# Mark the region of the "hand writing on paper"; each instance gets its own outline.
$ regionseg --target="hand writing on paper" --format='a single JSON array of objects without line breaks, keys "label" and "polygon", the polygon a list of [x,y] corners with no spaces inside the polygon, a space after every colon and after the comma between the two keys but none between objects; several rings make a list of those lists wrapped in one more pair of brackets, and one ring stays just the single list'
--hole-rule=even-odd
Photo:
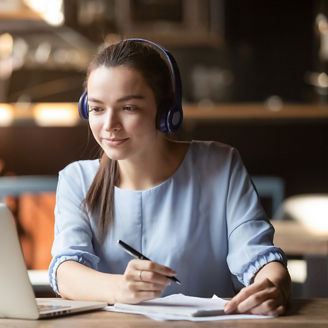
[{"label": "hand writing on paper", "polygon": [[116,297],[116,302],[123,303],[128,303],[132,304],[141,302],[142,301],[159,297],[166,286],[170,284],[169,278],[176,275],[175,271],[167,267],[151,261],[134,259],[129,262],[124,273],[119,281],[118,291]]},{"label": "hand writing on paper", "polygon": [[254,283],[242,289],[230,302],[226,304],[224,309],[227,314],[236,313],[246,313],[262,315],[272,315],[277,316],[282,314],[285,312],[290,292],[290,278],[286,269],[278,262],[273,262],[268,264],[259,271],[254,280]]}]

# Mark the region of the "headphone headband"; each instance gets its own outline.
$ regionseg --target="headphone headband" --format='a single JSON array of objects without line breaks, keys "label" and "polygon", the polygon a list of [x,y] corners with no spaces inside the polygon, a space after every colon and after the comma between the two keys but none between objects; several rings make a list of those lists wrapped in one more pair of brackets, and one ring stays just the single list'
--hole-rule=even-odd
[{"label": "headphone headband", "polygon": [[[180,74],[178,66],[173,56],[165,49],[163,47],[152,41],[140,38],[129,38],[122,41],[134,41],[147,43],[151,45],[156,48],[159,52],[163,54],[169,67],[171,73],[174,95],[174,100],[172,104],[165,110],[161,113],[156,114],[158,115],[157,119],[156,126],[160,131],[165,133],[170,132],[174,132],[178,130],[182,123],[183,118],[182,103],[182,88]],[[88,119],[89,115],[88,106],[88,99],[87,90],[84,90],[79,100],[78,107],[80,117],[84,119]]]}]

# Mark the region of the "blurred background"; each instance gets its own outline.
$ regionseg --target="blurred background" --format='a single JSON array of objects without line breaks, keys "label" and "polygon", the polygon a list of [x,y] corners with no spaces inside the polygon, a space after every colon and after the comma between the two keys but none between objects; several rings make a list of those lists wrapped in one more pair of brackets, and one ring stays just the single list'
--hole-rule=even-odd
[{"label": "blurred background", "polygon": [[[328,230],[327,198],[328,188],[328,3],[324,0],[300,1],[266,0],[46,0],[0,0],[0,200],[6,201],[16,217],[25,257],[29,269],[46,270],[50,260],[50,249],[53,238],[53,211],[57,172],[71,161],[97,157],[97,147],[90,134],[87,123],[80,120],[77,113],[77,102],[82,91],[87,65],[96,52],[104,45],[129,37],[141,37],[160,43],[174,55],[180,68],[183,86],[184,124],[176,138],[183,139],[218,140],[236,147],[240,152],[246,166],[255,183],[266,211],[273,220],[293,219],[310,228],[312,222],[321,222],[316,229],[325,235],[298,236],[324,245],[309,254],[302,250],[290,250],[288,256],[296,262],[295,290],[297,295],[328,296],[327,278]],[[323,205],[311,202],[309,206],[317,209],[316,214],[311,210],[304,220],[292,211],[286,214],[285,204],[292,196],[320,197]],[[323,277],[317,290],[304,286],[312,269]],[[320,265],[312,264],[313,256]]]}]

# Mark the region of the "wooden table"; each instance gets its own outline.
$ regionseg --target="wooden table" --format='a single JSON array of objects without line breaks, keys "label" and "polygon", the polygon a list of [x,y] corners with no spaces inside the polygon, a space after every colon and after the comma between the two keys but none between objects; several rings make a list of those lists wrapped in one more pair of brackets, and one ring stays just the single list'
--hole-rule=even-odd
[{"label": "wooden table", "polygon": [[292,327],[303,328],[301,327],[311,328],[328,327],[328,299],[300,299],[292,301],[290,306],[286,315],[272,319],[257,319],[231,320],[204,322],[175,321],[159,322],[149,319],[141,315],[124,314],[100,311],[68,316],[60,318],[48,320],[26,320],[0,319],[0,327],[41,328],[72,328],[76,327],[81,328],[85,327],[90,328],[94,327],[99,328],[105,327],[108,328],[131,328],[182,327],[245,327],[249,328],[256,327],[263,327],[268,328],[275,327],[279,328]]}]

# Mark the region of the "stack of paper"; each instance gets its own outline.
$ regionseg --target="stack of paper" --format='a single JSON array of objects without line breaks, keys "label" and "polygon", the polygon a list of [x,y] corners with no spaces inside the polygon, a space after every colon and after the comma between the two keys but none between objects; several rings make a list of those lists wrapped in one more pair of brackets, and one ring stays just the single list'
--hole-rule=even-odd
[{"label": "stack of paper", "polygon": [[269,318],[269,316],[245,315],[224,315],[224,304],[229,302],[220,298],[215,295],[211,298],[206,298],[192,297],[181,294],[174,294],[169,296],[146,301],[136,304],[127,304],[117,303],[113,306],[106,307],[106,310],[111,311],[128,313],[141,314],[145,315],[153,319],[162,321],[167,320],[179,320],[202,321],[251,318]]}]

